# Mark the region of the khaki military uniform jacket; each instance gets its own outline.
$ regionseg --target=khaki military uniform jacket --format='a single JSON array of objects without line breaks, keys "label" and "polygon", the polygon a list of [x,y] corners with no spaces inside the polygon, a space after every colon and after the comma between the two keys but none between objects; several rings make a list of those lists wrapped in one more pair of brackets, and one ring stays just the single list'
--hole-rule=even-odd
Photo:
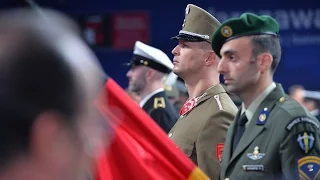
[{"label": "khaki military uniform jacket", "polygon": [[[238,144],[234,152],[232,150],[233,137],[235,132],[235,127],[236,121],[230,126],[227,135],[222,159],[221,168],[220,179],[239,180],[271,180],[278,179],[285,180],[308,179],[320,179],[320,125],[317,119],[314,117],[305,109],[295,101],[285,94],[280,84],[277,84],[277,86],[262,102],[254,114]],[[241,108],[236,116],[240,117]]]},{"label": "khaki military uniform jacket", "polygon": [[220,164],[220,155],[222,158],[222,150],[227,130],[237,112],[237,108],[232,101],[222,86],[219,84],[210,88],[209,88],[198,102],[196,106],[187,114],[179,119],[168,135],[181,150],[209,177],[214,180],[219,178]]}]

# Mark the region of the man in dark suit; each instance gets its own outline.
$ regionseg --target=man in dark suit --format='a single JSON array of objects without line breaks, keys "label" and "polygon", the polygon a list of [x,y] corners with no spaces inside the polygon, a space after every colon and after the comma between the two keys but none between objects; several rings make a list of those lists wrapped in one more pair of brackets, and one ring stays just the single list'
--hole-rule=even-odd
[{"label": "man in dark suit", "polygon": [[137,41],[134,48],[133,57],[128,64],[132,68],[128,71],[127,76],[129,80],[129,85],[128,90],[136,93],[140,96],[140,100],[139,104],[142,109],[151,116],[160,127],[167,133],[168,133],[178,119],[178,114],[173,106],[168,99],[165,93],[164,88],[164,84],[166,76],[172,71],[173,64],[169,58],[165,53],[158,49],[150,46],[139,41]]},{"label": "man in dark suit", "polygon": [[221,58],[218,66],[218,70],[223,76],[228,91],[239,96],[243,102],[234,122],[228,130],[221,165],[220,179],[257,179],[261,180],[284,179],[290,180],[301,179],[320,179],[320,133],[319,129],[320,125],[317,119],[297,102],[284,93],[283,88],[278,84],[273,81],[273,75],[280,61],[281,53],[281,49],[279,37],[279,26],[275,19],[269,16],[260,16],[249,13],[244,13],[238,18],[229,19],[222,24],[213,35],[212,40],[212,48]]}]

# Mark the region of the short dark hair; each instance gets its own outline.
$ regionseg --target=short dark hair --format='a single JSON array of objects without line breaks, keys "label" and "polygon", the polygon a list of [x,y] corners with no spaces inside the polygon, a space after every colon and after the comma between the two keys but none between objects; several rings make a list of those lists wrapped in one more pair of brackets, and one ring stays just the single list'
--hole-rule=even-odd
[{"label": "short dark hair", "polygon": [[272,56],[273,57],[273,61],[271,67],[271,73],[273,74],[275,71],[280,61],[281,57],[281,47],[279,37],[272,35],[253,35],[255,36],[251,36],[251,43],[253,48],[252,49],[252,54],[253,58],[257,57],[260,54],[265,52],[269,52]]},{"label": "short dark hair", "polygon": [[[27,154],[29,150],[31,130],[37,116],[46,111],[54,111],[61,114],[65,118],[62,123],[69,125],[74,125],[75,116],[79,110],[81,102],[80,101],[81,97],[75,75],[70,64],[67,63],[62,55],[55,46],[53,41],[48,41],[49,38],[42,36],[39,29],[38,30],[26,27],[18,27],[16,23],[11,28],[7,23],[5,28],[0,22],[0,37],[8,39],[0,42],[0,48],[1,52],[0,57],[0,115],[1,122],[0,127],[0,166],[6,166],[15,158]],[[19,39],[15,38],[17,35]]]}]

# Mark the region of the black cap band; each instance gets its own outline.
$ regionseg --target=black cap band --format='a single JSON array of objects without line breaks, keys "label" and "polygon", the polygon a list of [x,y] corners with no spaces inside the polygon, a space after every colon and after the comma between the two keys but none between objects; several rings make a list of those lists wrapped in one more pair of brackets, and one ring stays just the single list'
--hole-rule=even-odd
[{"label": "black cap band", "polygon": [[194,36],[188,34],[180,33],[180,34],[176,36],[171,38],[171,40],[178,40],[180,39],[185,41],[194,42],[202,42],[204,41],[209,42],[209,41],[205,39],[200,37]]},{"label": "black cap band", "polygon": [[132,66],[137,66],[142,65],[147,66],[151,68],[159,71],[163,73],[170,73],[171,71],[171,70],[162,64],[159,63],[155,61],[139,55],[134,55],[129,63],[126,64],[130,66],[134,67]]}]

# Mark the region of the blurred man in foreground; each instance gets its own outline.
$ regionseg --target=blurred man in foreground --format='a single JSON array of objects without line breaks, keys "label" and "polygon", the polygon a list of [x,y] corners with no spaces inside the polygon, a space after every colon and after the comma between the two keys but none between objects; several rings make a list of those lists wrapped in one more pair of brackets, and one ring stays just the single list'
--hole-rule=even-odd
[{"label": "blurred man in foreground", "polygon": [[88,172],[100,141],[105,131],[94,107],[94,102],[104,82],[101,68],[97,65],[97,61],[93,54],[81,39],[73,22],[60,13],[44,9],[41,14],[25,9],[0,12],[0,82],[1,86],[0,93],[1,102],[0,115],[1,120],[0,133],[0,180],[77,180],[88,179]]}]

